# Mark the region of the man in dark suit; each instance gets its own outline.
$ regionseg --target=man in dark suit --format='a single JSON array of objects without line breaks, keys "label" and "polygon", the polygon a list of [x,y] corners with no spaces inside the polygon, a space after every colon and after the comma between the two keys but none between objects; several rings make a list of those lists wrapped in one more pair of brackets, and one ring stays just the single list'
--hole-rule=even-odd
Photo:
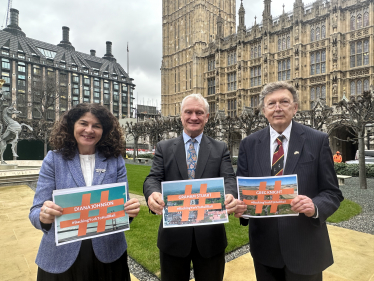
[{"label": "man in dark suit", "polygon": [[[299,216],[286,217],[249,219],[249,232],[250,248],[255,267],[257,280],[263,281],[282,280],[290,281],[317,280],[322,280],[322,271],[333,263],[332,252],[325,220],[337,210],[343,197],[338,185],[327,134],[302,125],[292,120],[298,109],[298,100],[296,90],[293,86],[283,82],[275,82],[267,85],[260,95],[263,113],[269,122],[270,126],[247,137],[241,141],[238,160],[237,176],[254,177],[288,174],[297,174],[299,195],[291,202],[292,210],[299,213]],[[241,219],[241,224],[248,225],[248,220]],[[235,216],[241,216],[240,210]],[[274,160],[273,155],[279,157]]]},{"label": "man in dark suit", "polygon": [[[179,180],[224,177],[226,198],[224,203],[229,214],[236,210],[237,198],[237,191],[235,175],[232,166],[229,152],[225,143],[217,141],[202,134],[209,117],[209,106],[205,98],[198,94],[191,94],[182,100],[181,111],[181,118],[184,130],[182,135],[174,139],[158,142],[151,170],[144,183],[143,190],[148,206],[152,212],[161,215],[165,205],[161,193],[161,182]],[[163,229],[162,220],[159,228],[157,245],[160,250],[161,274],[161,280],[182,281],[189,280],[190,265],[192,260],[196,281],[212,280],[217,281],[223,279],[225,260],[225,255],[224,251],[227,245],[225,229],[223,224],[169,228]],[[197,158],[197,163],[191,163],[189,158]],[[192,149],[194,157],[190,157],[190,149]],[[191,170],[191,166],[196,164],[196,168]]]}]

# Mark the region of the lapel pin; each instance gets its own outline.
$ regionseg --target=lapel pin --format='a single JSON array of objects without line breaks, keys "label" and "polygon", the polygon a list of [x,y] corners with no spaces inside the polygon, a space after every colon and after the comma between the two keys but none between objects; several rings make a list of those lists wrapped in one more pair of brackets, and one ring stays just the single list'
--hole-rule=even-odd
[{"label": "lapel pin", "polygon": [[300,153],[298,152],[300,151],[295,151],[294,153],[295,155]]},{"label": "lapel pin", "polygon": [[105,173],[106,171],[106,169],[96,169],[96,172],[100,174],[101,173]]}]

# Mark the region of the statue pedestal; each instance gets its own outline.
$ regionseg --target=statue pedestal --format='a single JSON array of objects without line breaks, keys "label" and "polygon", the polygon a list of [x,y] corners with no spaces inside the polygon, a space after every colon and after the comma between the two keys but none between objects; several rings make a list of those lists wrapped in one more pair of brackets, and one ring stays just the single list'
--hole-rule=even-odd
[{"label": "statue pedestal", "polygon": [[0,166],[0,170],[8,170],[17,169],[18,167],[18,165],[12,164],[1,164]]}]

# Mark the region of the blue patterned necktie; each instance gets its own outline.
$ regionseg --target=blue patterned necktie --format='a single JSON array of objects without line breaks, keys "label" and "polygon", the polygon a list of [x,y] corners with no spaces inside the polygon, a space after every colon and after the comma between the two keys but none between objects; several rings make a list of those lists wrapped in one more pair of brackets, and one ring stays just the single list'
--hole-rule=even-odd
[{"label": "blue patterned necktie", "polygon": [[188,179],[194,179],[195,177],[195,173],[197,161],[197,157],[195,148],[194,147],[194,143],[197,142],[195,139],[191,139],[190,142],[189,147],[187,151],[187,163],[188,175]]}]

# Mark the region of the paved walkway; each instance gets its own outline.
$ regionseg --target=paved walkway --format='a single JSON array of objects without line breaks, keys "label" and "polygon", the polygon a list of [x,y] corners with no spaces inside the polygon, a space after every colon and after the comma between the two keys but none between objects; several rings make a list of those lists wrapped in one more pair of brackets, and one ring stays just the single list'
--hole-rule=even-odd
[{"label": "paved walkway", "polygon": [[[34,192],[27,186],[16,186],[0,187],[0,281],[16,280],[23,281],[36,280],[37,267],[35,263],[35,259],[42,234],[42,232],[34,228],[29,221],[28,217],[29,209],[32,203]],[[330,225],[328,226],[334,255],[335,263],[324,272],[324,281],[374,281],[374,235],[355,231]],[[255,281],[254,271],[250,254],[246,254],[226,264],[226,268],[224,281]],[[132,281],[137,281],[139,280],[132,275]]]}]

